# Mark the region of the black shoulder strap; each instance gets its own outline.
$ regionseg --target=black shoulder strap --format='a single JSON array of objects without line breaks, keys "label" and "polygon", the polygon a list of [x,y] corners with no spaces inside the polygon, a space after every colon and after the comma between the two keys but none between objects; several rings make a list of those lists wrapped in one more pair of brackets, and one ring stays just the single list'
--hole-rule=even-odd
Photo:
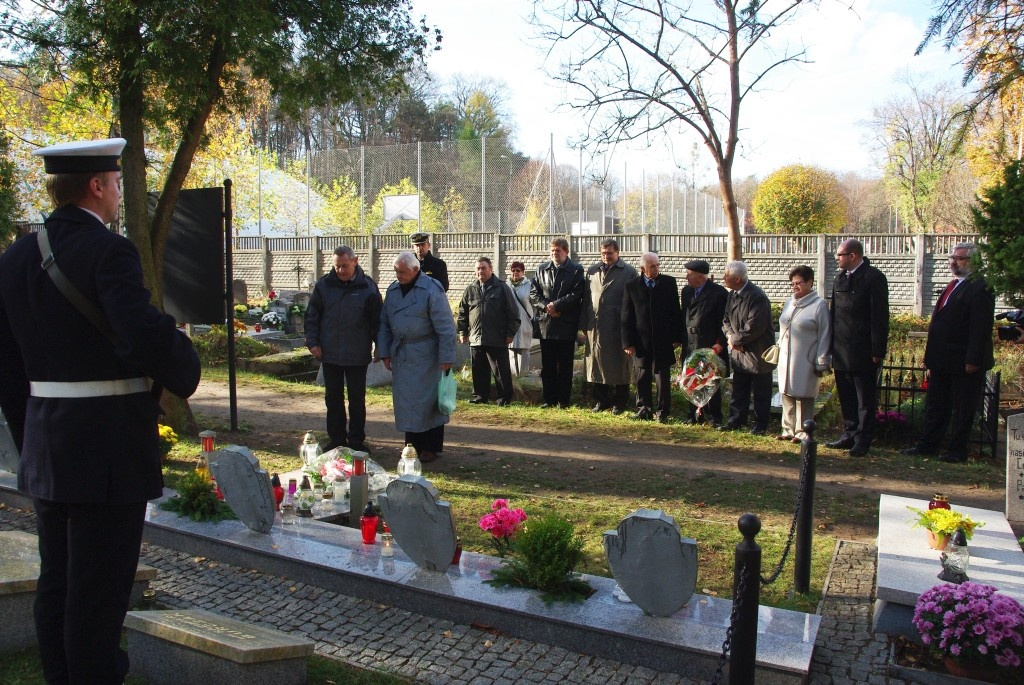
[{"label": "black shoulder strap", "polygon": [[113,344],[117,344],[118,340],[111,327],[98,308],[91,302],[70,282],[57,265],[49,243],[47,232],[45,226],[37,234],[37,242],[42,258],[41,267],[68,301],[102,334]]}]

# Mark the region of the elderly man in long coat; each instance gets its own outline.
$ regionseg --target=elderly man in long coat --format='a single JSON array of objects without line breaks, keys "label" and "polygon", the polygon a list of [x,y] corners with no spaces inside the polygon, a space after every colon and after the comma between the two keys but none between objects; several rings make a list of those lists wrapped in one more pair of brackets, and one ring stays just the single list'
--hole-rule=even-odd
[{"label": "elderly man in long coat", "polygon": [[392,388],[396,429],[405,432],[405,440],[415,448],[422,462],[432,462],[443,449],[444,427],[450,417],[439,410],[437,389],[442,371],[449,371],[455,360],[455,323],[444,290],[439,282],[421,274],[418,259],[410,252],[401,252],[393,263],[397,279],[388,287],[384,301],[376,349],[386,368],[393,372]]},{"label": "elderly man in long coat", "polygon": [[636,270],[619,258],[619,247],[616,240],[608,238],[601,242],[601,261],[587,270],[588,293],[582,327],[586,334],[586,380],[592,384],[595,403],[592,411],[598,412],[611,408],[613,414],[621,414],[626,409],[631,375],[631,360],[624,350],[622,339],[621,317],[626,284],[638,278]]}]

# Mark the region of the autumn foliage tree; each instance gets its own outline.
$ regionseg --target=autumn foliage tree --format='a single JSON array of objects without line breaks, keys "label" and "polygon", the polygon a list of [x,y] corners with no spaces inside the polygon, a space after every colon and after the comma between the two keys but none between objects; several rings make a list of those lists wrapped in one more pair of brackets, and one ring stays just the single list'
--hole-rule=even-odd
[{"label": "autumn foliage tree", "polygon": [[753,211],[756,230],[763,233],[785,233],[808,234],[840,231],[846,223],[847,203],[843,191],[836,177],[830,172],[814,166],[792,165],[782,168],[769,175],[758,187],[753,200]]},{"label": "autumn foliage tree", "polygon": [[1004,168],[1002,182],[984,191],[979,200],[980,207],[973,210],[975,226],[983,238],[978,244],[984,258],[983,270],[986,280],[991,287],[1016,306],[1024,306],[1024,175],[1024,163],[1016,159]]}]

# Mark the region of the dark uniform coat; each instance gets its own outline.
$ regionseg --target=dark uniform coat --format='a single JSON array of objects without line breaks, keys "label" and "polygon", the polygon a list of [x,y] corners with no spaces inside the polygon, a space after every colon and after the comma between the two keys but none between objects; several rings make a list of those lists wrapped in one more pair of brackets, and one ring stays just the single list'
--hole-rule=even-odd
[{"label": "dark uniform coat", "polygon": [[641,275],[626,284],[622,308],[621,333],[623,347],[635,347],[635,358],[642,363],[650,357],[655,374],[668,369],[675,363],[674,345],[682,342],[681,312],[676,280],[672,277],[662,274],[657,277],[654,288],[649,287]]},{"label": "dark uniform coat", "polygon": [[701,290],[699,299],[694,299],[695,289],[688,285],[683,286],[681,293],[684,332],[683,336],[684,348],[681,356],[683,362],[694,350],[701,348],[710,348],[717,343],[723,351],[720,357],[727,363],[727,341],[722,329],[729,292],[721,285],[708,279]]},{"label": "dark uniform coat", "polygon": [[449,280],[446,262],[435,256],[429,250],[427,254],[420,262],[420,272],[432,277],[441,284],[444,292],[448,292],[449,288]]},{"label": "dark uniform coat", "polygon": [[835,277],[831,301],[832,345],[833,367],[837,372],[862,373],[878,368],[872,358],[884,358],[888,340],[889,318],[889,305],[887,281],[885,275],[866,260],[849,277],[842,271]]},{"label": "dark uniform coat", "polygon": [[[159,386],[188,398],[198,386],[201,365],[189,339],[176,328],[175,320],[153,307],[145,287],[138,253],[130,241],[109,231],[96,217],[80,208],[69,206],[54,211],[45,223],[56,263],[87,300],[95,303],[119,340],[114,346],[64,297],[40,266],[41,258],[35,234],[18,239],[0,258],[0,402],[22,454],[17,486],[32,497],[64,503],[133,503],[155,498],[163,494],[157,426]],[[155,391],[123,395],[77,398],[29,397],[28,381],[69,382],[124,379],[146,377],[155,381]]]},{"label": "dark uniform coat", "polygon": [[[547,261],[540,264],[532,281],[530,300],[537,309],[540,316],[540,330],[542,339],[560,340],[575,340],[579,324],[585,288],[584,272],[581,265],[568,259],[559,267],[552,261]],[[549,317],[544,310],[549,302],[554,302],[556,311],[560,313],[560,317]]]}]

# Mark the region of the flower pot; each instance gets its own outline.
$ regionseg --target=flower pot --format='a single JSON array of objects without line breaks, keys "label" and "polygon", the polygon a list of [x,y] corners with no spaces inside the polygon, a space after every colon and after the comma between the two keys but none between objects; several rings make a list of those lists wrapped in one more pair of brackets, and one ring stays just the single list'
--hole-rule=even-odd
[{"label": "flower pot", "polygon": [[998,677],[992,668],[982,665],[970,662],[964,662],[950,656],[944,656],[943,663],[949,673],[953,676],[988,682],[996,682]]},{"label": "flower pot", "polygon": [[926,530],[927,540],[930,547],[939,550],[944,550],[948,543],[949,535],[938,533],[928,530]]}]

